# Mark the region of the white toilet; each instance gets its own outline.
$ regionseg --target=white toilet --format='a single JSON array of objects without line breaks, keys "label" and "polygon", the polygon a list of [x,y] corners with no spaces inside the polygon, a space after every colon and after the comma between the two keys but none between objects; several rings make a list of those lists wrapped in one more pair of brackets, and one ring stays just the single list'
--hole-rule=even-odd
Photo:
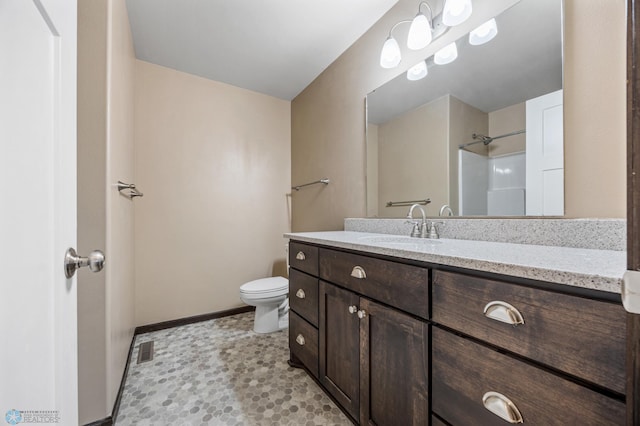
[{"label": "white toilet", "polygon": [[254,323],[254,331],[258,333],[268,333],[284,329],[288,327],[288,315],[289,307],[288,300],[289,284],[288,279],[281,277],[272,277],[255,280],[244,284],[240,287],[240,299],[248,305],[256,307]]}]

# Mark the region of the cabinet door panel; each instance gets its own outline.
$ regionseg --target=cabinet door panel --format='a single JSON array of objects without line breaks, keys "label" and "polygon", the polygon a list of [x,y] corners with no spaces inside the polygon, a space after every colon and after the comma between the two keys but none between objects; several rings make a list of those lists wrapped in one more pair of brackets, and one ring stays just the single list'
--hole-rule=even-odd
[{"label": "cabinet door panel", "polygon": [[320,349],[320,381],[333,396],[354,419],[358,419],[359,407],[359,320],[356,314],[349,312],[349,306],[358,306],[359,297],[351,292],[321,281],[320,286],[320,317],[319,321]]},{"label": "cabinet door panel", "polygon": [[360,298],[360,309],[366,313],[360,322],[360,357],[361,411],[360,424],[365,425],[429,425],[428,375],[429,367],[429,350],[428,325],[408,315],[366,299]]}]

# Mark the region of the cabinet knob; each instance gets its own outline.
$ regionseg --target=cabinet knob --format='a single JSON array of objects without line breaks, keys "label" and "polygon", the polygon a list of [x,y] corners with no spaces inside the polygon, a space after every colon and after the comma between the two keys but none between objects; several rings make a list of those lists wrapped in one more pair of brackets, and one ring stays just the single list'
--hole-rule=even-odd
[{"label": "cabinet knob", "polygon": [[357,311],[357,316],[361,319],[365,318],[366,316],[367,315],[365,310],[361,310]]},{"label": "cabinet knob", "polygon": [[509,398],[499,393],[491,391],[484,394],[482,399],[484,407],[489,411],[506,421],[513,424],[523,423],[523,417],[518,409]]},{"label": "cabinet knob", "polygon": [[516,326],[520,324],[524,324],[524,320],[522,315],[514,306],[502,301],[491,301],[484,308],[484,315],[488,318]]},{"label": "cabinet knob", "polygon": [[303,299],[307,296],[306,295],[303,289],[298,289],[296,293],[296,297],[301,298],[299,299]]},{"label": "cabinet knob", "polygon": [[303,261],[307,258],[306,257],[304,253],[305,252],[300,251],[296,254],[296,259],[299,260]]},{"label": "cabinet knob", "polygon": [[355,314],[358,310],[357,306],[353,305],[352,305],[348,307],[348,310],[350,314]]},{"label": "cabinet knob", "polygon": [[300,346],[304,346],[305,344],[305,339],[303,335],[302,334],[298,334],[295,340]]},{"label": "cabinet knob", "polygon": [[360,279],[364,279],[366,278],[366,274],[364,269],[360,266],[354,266],[350,275],[355,278]]}]

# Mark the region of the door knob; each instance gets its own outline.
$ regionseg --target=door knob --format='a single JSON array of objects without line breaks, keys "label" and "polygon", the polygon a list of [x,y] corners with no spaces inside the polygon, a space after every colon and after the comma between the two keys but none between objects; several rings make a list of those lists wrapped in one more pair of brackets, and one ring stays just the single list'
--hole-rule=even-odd
[{"label": "door knob", "polygon": [[98,272],[102,270],[104,265],[105,257],[103,252],[99,250],[95,250],[90,253],[88,257],[79,256],[73,247],[66,250],[64,262],[65,276],[71,279],[74,275],[76,270],[87,265],[92,272]]}]

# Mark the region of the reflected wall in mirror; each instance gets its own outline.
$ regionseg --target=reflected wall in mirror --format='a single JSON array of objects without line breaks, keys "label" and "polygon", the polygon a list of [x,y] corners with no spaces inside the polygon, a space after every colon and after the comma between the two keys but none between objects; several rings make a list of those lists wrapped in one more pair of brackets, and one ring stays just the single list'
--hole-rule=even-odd
[{"label": "reflected wall in mirror", "polygon": [[470,45],[468,35],[456,40],[459,56],[454,62],[444,65],[435,65],[432,57],[426,59],[429,75],[417,81],[409,81],[405,72],[367,95],[367,216],[372,217],[405,217],[408,207],[387,205],[391,202],[431,199],[426,211],[430,217],[438,214],[441,206],[448,205],[456,216],[502,216],[547,215],[562,216],[564,212],[562,84],[562,0],[522,0],[495,18],[499,34],[485,45]]}]

